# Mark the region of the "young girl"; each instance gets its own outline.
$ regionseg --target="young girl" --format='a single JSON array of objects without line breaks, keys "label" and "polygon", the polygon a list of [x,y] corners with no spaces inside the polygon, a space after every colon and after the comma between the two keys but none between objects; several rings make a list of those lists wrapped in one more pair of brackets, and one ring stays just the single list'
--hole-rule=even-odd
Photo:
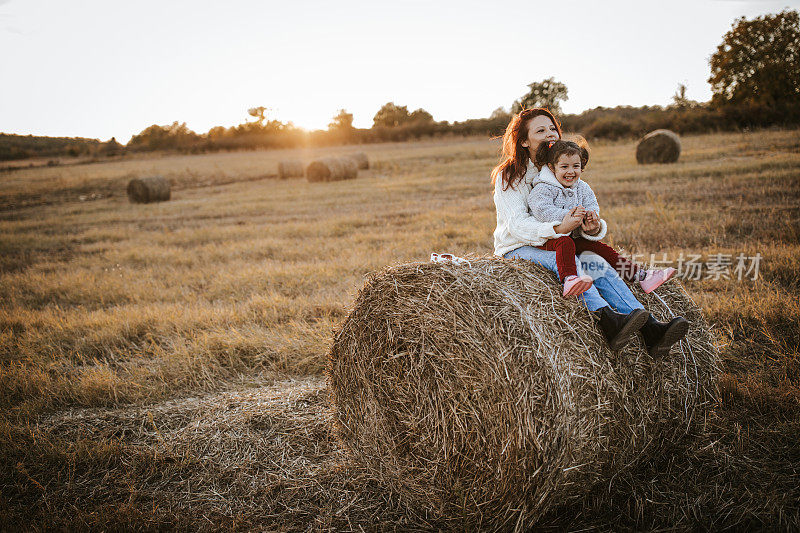
[{"label": "young girl", "polygon": [[618,255],[614,249],[599,241],[605,236],[607,229],[606,222],[599,218],[599,206],[591,187],[579,178],[588,161],[589,155],[584,139],[580,139],[582,146],[574,142],[560,140],[541,143],[535,155],[534,164],[541,169],[529,193],[528,202],[531,213],[539,222],[561,221],[569,215],[567,229],[572,231],[571,235],[565,235],[547,240],[539,249],[556,252],[556,261],[559,277],[564,286],[563,296],[578,296],[591,287],[593,279],[587,275],[578,276],[574,258],[578,254],[587,251],[597,254],[615,268],[623,279],[630,281],[639,281],[645,293],[651,292],[673,276],[675,268],[660,270],[643,270],[635,263]]}]

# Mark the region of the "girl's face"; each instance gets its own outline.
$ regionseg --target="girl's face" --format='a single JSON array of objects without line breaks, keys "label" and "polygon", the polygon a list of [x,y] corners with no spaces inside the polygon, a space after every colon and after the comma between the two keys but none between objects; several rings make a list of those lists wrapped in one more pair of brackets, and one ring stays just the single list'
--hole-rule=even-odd
[{"label": "girl's face", "polygon": [[527,138],[522,141],[521,145],[529,149],[529,153],[533,156],[541,143],[544,141],[554,141],[559,139],[558,131],[550,118],[545,115],[537,115],[528,121],[528,131]]},{"label": "girl's face", "polygon": [[580,154],[562,154],[554,166],[550,164],[550,168],[553,172],[558,182],[563,186],[568,188],[573,186],[579,179],[582,172]]}]

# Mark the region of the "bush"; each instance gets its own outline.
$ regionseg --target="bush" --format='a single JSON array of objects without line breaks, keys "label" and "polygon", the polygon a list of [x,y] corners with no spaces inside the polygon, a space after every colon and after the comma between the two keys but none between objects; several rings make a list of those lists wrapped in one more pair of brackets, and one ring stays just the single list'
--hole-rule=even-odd
[{"label": "bush", "polygon": [[614,116],[608,116],[597,120],[584,129],[582,133],[585,137],[593,139],[601,138],[612,139],[617,139],[631,136],[633,132],[633,128],[631,122]]}]

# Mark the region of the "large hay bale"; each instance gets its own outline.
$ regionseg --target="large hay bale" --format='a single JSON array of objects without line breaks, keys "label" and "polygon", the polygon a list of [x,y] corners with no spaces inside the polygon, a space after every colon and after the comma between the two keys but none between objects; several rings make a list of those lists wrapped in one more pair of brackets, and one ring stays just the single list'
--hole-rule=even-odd
[{"label": "large hay bale", "polygon": [[661,320],[674,312],[692,321],[687,339],[666,358],[654,362],[638,340],[617,354],[611,352],[586,308],[574,299],[564,299],[554,274],[531,262],[476,258],[468,264],[436,263],[399,265],[373,275],[358,294],[352,310],[336,334],[329,357],[328,372],[338,436],[348,449],[391,489],[428,517],[435,517],[446,528],[508,529],[529,526],[553,506],[584,495],[594,486],[655,452],[664,441],[681,437],[703,423],[716,394],[714,380],[719,357],[700,312],[674,280],[658,290],[667,306],[632,286],[639,300]]},{"label": "large hay bale", "polygon": [[365,152],[356,152],[347,156],[355,161],[359,170],[369,169],[369,160]]},{"label": "large hay bale", "polygon": [[352,159],[348,158],[325,158],[313,161],[306,167],[306,177],[309,182],[332,181],[351,179],[356,178],[358,170],[356,162]]},{"label": "large hay bale", "polygon": [[153,177],[134,178],[129,181],[127,188],[127,193],[130,201],[136,203],[150,203],[170,200],[171,192],[170,182],[165,178],[161,176],[151,176]]},{"label": "large hay bale", "polygon": [[651,132],[644,136],[637,145],[636,154],[638,164],[663,163],[672,163],[678,161],[681,151],[681,142],[677,134],[669,130],[663,129],[659,129]]},{"label": "large hay bale", "polygon": [[280,179],[285,179],[293,177],[302,177],[304,174],[304,166],[302,161],[296,160],[286,160],[278,162],[278,175]]}]

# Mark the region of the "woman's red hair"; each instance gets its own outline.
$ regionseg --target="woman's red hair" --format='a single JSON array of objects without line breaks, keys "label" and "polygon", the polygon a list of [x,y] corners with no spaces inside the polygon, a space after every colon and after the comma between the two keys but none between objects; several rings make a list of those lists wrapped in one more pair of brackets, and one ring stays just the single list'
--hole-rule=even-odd
[{"label": "woman's red hair", "polygon": [[561,126],[552,113],[547,108],[532,108],[523,110],[512,118],[503,136],[502,149],[503,159],[491,172],[493,186],[499,176],[502,181],[504,191],[522,179],[528,169],[528,163],[532,158],[529,148],[522,146],[521,142],[527,141],[530,120],[537,116],[544,115],[551,119],[557,130],[560,139],[562,135]]}]

